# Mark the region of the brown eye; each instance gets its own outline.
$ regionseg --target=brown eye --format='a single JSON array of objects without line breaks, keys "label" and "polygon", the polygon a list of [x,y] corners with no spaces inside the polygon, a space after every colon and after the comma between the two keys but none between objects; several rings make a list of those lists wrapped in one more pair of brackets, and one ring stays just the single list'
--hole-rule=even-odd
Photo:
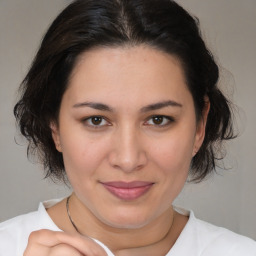
[{"label": "brown eye", "polygon": [[91,118],[91,122],[92,124],[98,126],[96,125],[100,125],[103,119],[102,117],[98,117],[96,116]]},{"label": "brown eye", "polygon": [[88,118],[84,120],[83,119],[83,123],[87,126],[94,128],[101,128],[107,126],[111,125],[110,124],[104,117],[100,116],[92,116]]},{"label": "brown eye", "polygon": [[163,127],[168,125],[172,123],[173,121],[174,123],[174,119],[173,118],[169,116],[164,116],[160,115],[158,116],[153,116],[149,118],[145,124],[147,125],[159,127]]},{"label": "brown eye", "polygon": [[152,118],[153,123],[157,125],[161,125],[163,123],[164,117],[160,116],[156,116]]}]

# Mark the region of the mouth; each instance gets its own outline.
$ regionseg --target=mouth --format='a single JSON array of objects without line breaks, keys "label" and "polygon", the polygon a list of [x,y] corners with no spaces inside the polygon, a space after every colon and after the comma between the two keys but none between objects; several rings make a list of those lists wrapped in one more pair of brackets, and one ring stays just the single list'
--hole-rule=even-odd
[{"label": "mouth", "polygon": [[118,181],[115,181],[111,182],[103,182],[101,183],[111,194],[120,199],[128,201],[135,200],[139,198],[145,194],[151,189],[154,184],[155,183],[149,182],[140,181],[126,182]]}]

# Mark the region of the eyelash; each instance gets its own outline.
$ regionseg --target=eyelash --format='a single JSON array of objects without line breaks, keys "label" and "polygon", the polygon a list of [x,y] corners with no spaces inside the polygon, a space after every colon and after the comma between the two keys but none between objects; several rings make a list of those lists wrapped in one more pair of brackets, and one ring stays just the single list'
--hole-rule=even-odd
[{"label": "eyelash", "polygon": [[[146,122],[143,123],[144,125],[149,126],[154,126],[158,128],[166,127],[175,121],[173,117],[162,115],[156,115],[149,117]],[[111,124],[105,117],[101,116],[91,116],[82,120],[85,125],[91,128],[95,129],[99,129],[107,126],[111,126]],[[155,118],[162,119],[162,122],[164,122],[164,124],[160,123],[161,124],[152,123],[154,122],[153,119]],[[95,119],[99,119],[100,123],[98,124],[99,125],[91,123],[93,122],[92,120]],[[151,120],[153,121],[150,125],[149,121]],[[101,123],[104,122],[104,124]]]},{"label": "eyelash", "polygon": [[[85,125],[94,129],[98,129],[106,126],[111,126],[110,122],[104,117],[102,116],[93,116],[83,119],[83,122]],[[96,118],[101,120],[99,125],[93,124],[92,121],[93,119],[97,119]],[[104,125],[100,124],[102,123],[103,120],[106,124],[102,124]]]},{"label": "eyelash", "polygon": [[[159,127],[160,128],[165,127],[169,125],[175,121],[173,117],[162,115],[156,115],[152,116],[147,120],[145,124],[151,126]],[[164,124],[160,123],[162,124],[155,124],[157,123],[150,124],[146,124],[151,120],[153,121],[154,118],[163,119],[161,120],[165,123]]]}]

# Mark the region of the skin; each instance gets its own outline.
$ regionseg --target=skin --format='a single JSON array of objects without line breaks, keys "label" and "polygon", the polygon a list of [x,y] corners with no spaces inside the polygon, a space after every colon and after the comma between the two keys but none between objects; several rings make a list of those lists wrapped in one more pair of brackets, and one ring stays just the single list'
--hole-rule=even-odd
[{"label": "skin", "polygon": [[24,253],[24,256],[34,255],[41,256],[101,256],[107,256],[106,252],[99,246],[95,242],[88,238],[77,234],[73,235],[67,233],[59,232],[55,232],[48,230],[41,230],[39,231],[32,232],[29,238],[29,242],[27,247]]},{"label": "skin", "polygon": [[[209,103],[205,108],[202,119],[197,122],[193,99],[187,87],[182,67],[179,61],[174,57],[147,46],[135,46],[137,47],[103,48],[98,48],[82,54],[71,75],[70,82],[61,102],[58,124],[52,123],[52,134],[56,147],[63,155],[66,172],[74,191],[70,200],[70,211],[73,219],[82,234],[98,239],[105,244],[117,255],[165,255],[176,241],[187,221],[187,217],[181,215],[173,210],[172,203],[182,189],[187,178],[191,160],[200,147],[204,138],[206,121],[209,108]],[[145,181],[153,184],[146,193],[133,200],[122,200],[111,193],[101,184],[109,181]],[[70,234],[76,234],[67,217],[65,207],[65,200],[47,210],[49,215],[62,230]],[[77,248],[68,243],[63,243],[72,248]],[[96,116],[101,119],[92,119]]]}]

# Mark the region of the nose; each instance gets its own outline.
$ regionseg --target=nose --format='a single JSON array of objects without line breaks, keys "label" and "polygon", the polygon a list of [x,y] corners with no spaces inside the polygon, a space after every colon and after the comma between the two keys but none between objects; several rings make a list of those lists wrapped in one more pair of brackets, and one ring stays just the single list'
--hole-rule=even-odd
[{"label": "nose", "polygon": [[113,143],[111,146],[112,149],[109,155],[109,161],[112,166],[123,171],[128,173],[142,168],[146,165],[147,161],[147,155],[143,145],[143,143],[139,132],[131,127],[127,127],[123,128],[119,127],[121,128],[116,132],[112,141]]}]

